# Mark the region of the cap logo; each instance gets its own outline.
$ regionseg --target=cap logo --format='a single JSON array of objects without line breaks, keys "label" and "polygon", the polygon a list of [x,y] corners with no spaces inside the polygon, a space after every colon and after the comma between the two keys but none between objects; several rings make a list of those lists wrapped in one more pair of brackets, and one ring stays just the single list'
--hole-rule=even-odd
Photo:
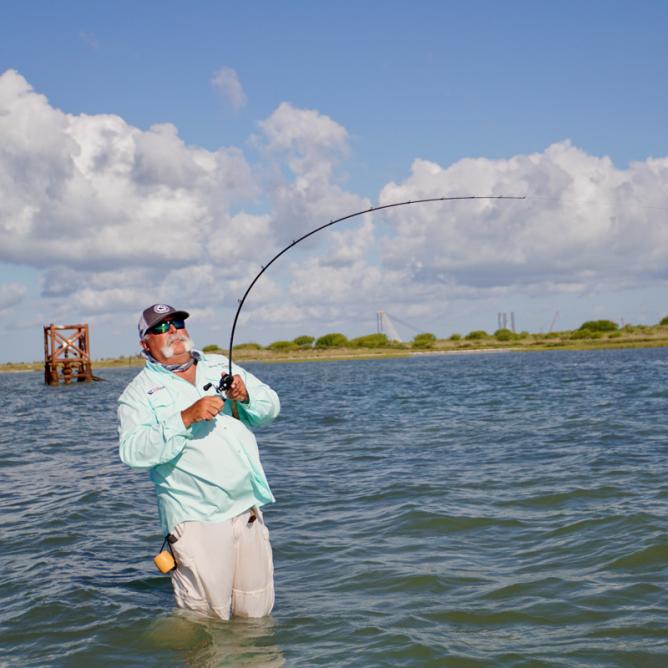
[{"label": "cap logo", "polygon": [[158,304],[153,307],[153,311],[156,313],[160,314],[165,313],[170,311],[170,307],[168,305],[162,304]]}]

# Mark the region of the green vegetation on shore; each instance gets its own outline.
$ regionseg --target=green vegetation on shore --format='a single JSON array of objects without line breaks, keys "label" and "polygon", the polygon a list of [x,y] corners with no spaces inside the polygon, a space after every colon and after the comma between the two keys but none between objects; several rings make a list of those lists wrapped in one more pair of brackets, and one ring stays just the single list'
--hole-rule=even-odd
[{"label": "green vegetation on shore", "polygon": [[[411,342],[389,342],[386,335],[376,333],[349,339],[339,331],[318,336],[302,335],[290,340],[275,341],[266,346],[251,342],[235,345],[233,358],[238,361],[297,361],[399,357],[415,354],[462,353],[478,351],[501,351],[505,350],[524,351],[557,349],[566,350],[584,350],[617,348],[668,347],[668,315],[654,326],[628,324],[620,328],[615,322],[608,320],[586,321],[578,329],[544,333],[514,332],[508,329],[500,329],[491,334],[481,330],[474,330],[463,336],[455,332],[447,338],[439,338],[431,332],[417,334]],[[100,359],[93,361],[93,368],[141,367],[144,363],[143,357],[135,356]],[[0,363],[0,371],[43,371],[43,361],[28,363]],[[225,350],[214,343],[203,347],[204,352],[227,354]]]}]

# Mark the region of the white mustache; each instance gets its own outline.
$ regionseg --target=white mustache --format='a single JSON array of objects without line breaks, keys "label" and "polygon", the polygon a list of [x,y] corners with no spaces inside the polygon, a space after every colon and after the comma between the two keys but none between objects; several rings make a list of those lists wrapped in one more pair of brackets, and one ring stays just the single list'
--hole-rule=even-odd
[{"label": "white mustache", "polygon": [[189,352],[194,348],[194,344],[190,336],[179,332],[174,333],[169,335],[165,345],[160,349],[162,354],[166,358],[171,358],[174,354],[174,344],[178,342],[183,342],[185,350]]},{"label": "white mustache", "polygon": [[175,332],[174,334],[169,334],[167,338],[166,345],[170,345],[178,341],[182,341],[186,342],[190,340],[190,336],[179,332]]}]

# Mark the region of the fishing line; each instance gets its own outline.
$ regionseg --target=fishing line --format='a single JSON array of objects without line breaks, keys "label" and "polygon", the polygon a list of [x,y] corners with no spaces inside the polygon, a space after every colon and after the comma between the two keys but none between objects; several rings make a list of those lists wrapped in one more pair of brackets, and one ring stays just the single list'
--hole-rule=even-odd
[{"label": "fishing line", "polygon": [[238,303],[231,331],[228,353],[229,368],[227,373],[223,374],[216,390],[220,393],[225,392],[230,388],[232,381],[232,364],[234,337],[239,316],[247,297],[258,280],[274,262],[289,250],[302,241],[322,230],[341,222],[366,214],[382,210],[421,203],[434,202],[468,200],[525,200],[527,196],[511,196],[500,195],[496,196],[452,196],[417,199],[377,206],[340,217],[316,228],[294,240],[287,246],[277,253],[265,264],[254,278]]},{"label": "fishing line", "polygon": [[[552,202],[565,205],[571,209],[578,208],[586,208],[589,212],[591,205],[591,200],[583,197],[579,198],[563,197],[556,195],[552,196],[542,195],[537,195],[531,194],[531,201],[538,200],[548,202]],[[668,207],[652,206],[633,202],[633,207],[641,209],[660,211],[668,211]],[[619,217],[614,215],[611,217]]]}]

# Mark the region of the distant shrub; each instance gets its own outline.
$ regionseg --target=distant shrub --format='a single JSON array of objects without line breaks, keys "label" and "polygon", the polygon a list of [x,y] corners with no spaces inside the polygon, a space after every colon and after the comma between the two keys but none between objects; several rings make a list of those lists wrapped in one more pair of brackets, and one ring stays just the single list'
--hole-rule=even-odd
[{"label": "distant shrub", "polygon": [[466,335],[465,339],[470,340],[478,340],[483,339],[488,337],[487,331],[482,330],[475,330],[470,332],[470,333]]},{"label": "distant shrub", "polygon": [[579,330],[588,330],[594,332],[607,332],[614,331],[618,329],[618,325],[614,322],[610,320],[604,320],[587,321],[582,324],[579,328]]},{"label": "distant shrub", "polygon": [[221,351],[221,348],[216,344],[208,344],[201,349],[205,353],[217,352]]},{"label": "distant shrub", "polygon": [[284,351],[296,349],[298,346],[293,341],[280,340],[270,343],[266,348],[273,351]]},{"label": "distant shrub", "polygon": [[668,326],[668,316],[664,316],[666,317],[662,318],[659,324],[661,326]]},{"label": "distant shrub", "polygon": [[587,339],[591,338],[592,331],[585,329],[578,329],[571,333],[569,338],[573,340]]},{"label": "distant shrub", "polygon": [[311,347],[316,339],[312,336],[302,335],[293,339],[293,343],[300,347]]},{"label": "distant shrub", "polygon": [[412,347],[424,349],[428,348],[432,348],[436,340],[436,337],[433,333],[425,332],[416,335],[413,339]]},{"label": "distant shrub", "polygon": [[348,343],[348,339],[343,334],[339,333],[329,333],[319,337],[316,341],[316,347],[345,347]]},{"label": "distant shrub", "polygon": [[460,341],[462,338],[461,334],[457,333],[453,333],[449,338],[450,341]]},{"label": "distant shrub", "polygon": [[388,346],[388,339],[386,334],[382,333],[375,333],[351,339],[348,344],[354,347],[373,348],[378,348]]},{"label": "distant shrub", "polygon": [[574,340],[591,339],[598,339],[602,338],[603,334],[598,331],[594,331],[586,329],[577,329],[570,335],[570,339]]},{"label": "distant shrub", "polygon": [[630,324],[626,324],[621,330],[622,332],[627,333],[634,333],[638,330],[637,329],[634,325]]},{"label": "distant shrub", "polygon": [[494,332],[494,337],[499,341],[505,342],[506,341],[510,341],[515,338],[515,334],[509,329],[505,328],[501,328]]},{"label": "distant shrub", "polygon": [[529,337],[530,336],[529,332],[525,331],[522,331],[514,335],[518,339],[525,339]]},{"label": "distant shrub", "polygon": [[561,336],[559,332],[549,332],[543,335],[542,334],[542,338],[547,339],[553,339],[560,338],[560,336]]},{"label": "distant shrub", "polygon": [[234,346],[232,350],[262,350],[262,346],[260,344],[253,342],[246,343],[242,343]]},{"label": "distant shrub", "polygon": [[619,331],[610,332],[612,333],[607,334],[607,338],[610,339],[616,338],[620,338],[623,336],[622,332],[618,330]]}]

